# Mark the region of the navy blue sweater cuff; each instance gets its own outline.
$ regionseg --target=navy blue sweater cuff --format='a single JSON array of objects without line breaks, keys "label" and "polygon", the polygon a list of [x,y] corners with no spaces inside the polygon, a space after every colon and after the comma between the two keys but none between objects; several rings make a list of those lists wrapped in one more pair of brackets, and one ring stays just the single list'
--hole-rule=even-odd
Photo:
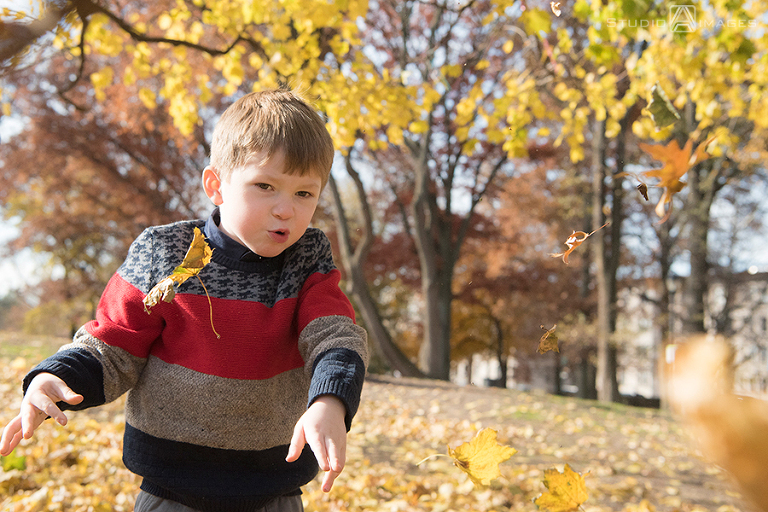
[{"label": "navy blue sweater cuff", "polygon": [[80,404],[70,405],[64,402],[56,403],[61,410],[80,410],[104,404],[105,398],[103,387],[103,371],[100,361],[86,350],[68,349],[59,352],[43,361],[31,370],[24,378],[22,387],[25,394],[33,378],[42,373],[50,373],[60,378],[76,393],[83,395],[84,399]]},{"label": "navy blue sweater cuff", "polygon": [[343,348],[335,348],[322,353],[316,360],[309,392],[308,407],[321,396],[328,395],[335,396],[344,403],[347,413],[345,419],[347,431],[351,428],[351,423],[358,409],[365,375],[365,365],[359,354],[352,350]]}]

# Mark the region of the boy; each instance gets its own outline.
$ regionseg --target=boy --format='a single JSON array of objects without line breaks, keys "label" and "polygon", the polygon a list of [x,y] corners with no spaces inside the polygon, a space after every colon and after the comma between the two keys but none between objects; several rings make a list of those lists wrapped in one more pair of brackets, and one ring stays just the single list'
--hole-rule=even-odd
[{"label": "boy", "polygon": [[[339,272],[333,264],[329,242],[321,231],[308,227],[331,169],[333,145],[321,117],[295,94],[284,91],[269,91],[245,95],[224,112],[213,133],[210,164],[202,173],[203,189],[216,207],[208,219],[147,228],[132,245],[127,258],[106,287],[94,319],[79,330],[71,343],[33,369],[24,379],[24,396],[19,415],[5,427],[0,442],[0,453],[7,454],[50,416],[64,426],[68,420],[62,410],[78,410],[112,401],[128,390],[123,456],[127,468],[144,477],[135,511],[301,511],[300,487],[312,480],[320,467],[326,472],[321,488],[328,493],[345,463],[346,433],[358,406],[367,362],[366,331],[355,325],[353,308],[338,286]],[[145,296],[180,264],[197,228],[202,229],[214,252],[197,278],[177,286],[176,294],[145,309]]]}]

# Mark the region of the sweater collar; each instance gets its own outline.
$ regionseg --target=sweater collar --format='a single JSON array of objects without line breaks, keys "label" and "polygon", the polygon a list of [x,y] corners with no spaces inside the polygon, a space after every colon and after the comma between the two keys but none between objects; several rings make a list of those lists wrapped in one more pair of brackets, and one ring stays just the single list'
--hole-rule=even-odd
[{"label": "sweater collar", "polygon": [[218,206],[212,212],[205,224],[204,231],[206,237],[213,248],[212,260],[233,269],[249,272],[265,272],[281,268],[284,260],[284,252],[274,257],[266,257],[260,256],[227,235],[219,228],[220,218]]}]

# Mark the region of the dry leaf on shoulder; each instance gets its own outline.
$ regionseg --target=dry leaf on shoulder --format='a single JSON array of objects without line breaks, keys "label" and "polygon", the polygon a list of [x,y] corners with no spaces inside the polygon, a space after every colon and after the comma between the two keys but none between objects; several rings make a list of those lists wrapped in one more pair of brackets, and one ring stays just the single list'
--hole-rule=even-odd
[{"label": "dry leaf on shoulder", "polygon": [[211,261],[213,251],[207,243],[201,230],[195,226],[192,241],[180,265],[175,268],[171,274],[156,284],[143,299],[144,309],[147,314],[151,314],[151,308],[158,304],[161,300],[167,303],[171,303],[176,295],[175,287],[182,284],[191,277],[198,277],[205,291],[209,303],[212,329],[217,338],[220,337],[213,325],[213,315],[211,301],[206,288],[199,276],[200,271]]}]

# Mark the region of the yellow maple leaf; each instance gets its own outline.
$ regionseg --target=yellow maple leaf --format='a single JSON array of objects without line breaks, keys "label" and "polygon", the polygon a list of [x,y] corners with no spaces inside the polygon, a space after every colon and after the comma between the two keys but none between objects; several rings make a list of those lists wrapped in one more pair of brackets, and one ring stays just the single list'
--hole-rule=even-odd
[{"label": "yellow maple leaf", "polygon": [[178,272],[180,273],[196,275],[211,261],[212,255],[212,250],[208,245],[203,234],[199,228],[195,227],[193,239],[181,264],[174,270],[174,274]]},{"label": "yellow maple leaf", "polygon": [[220,337],[213,326],[212,307],[208,292],[199,276],[200,271],[211,261],[213,251],[207,243],[203,234],[199,228],[195,227],[193,239],[181,264],[175,268],[171,274],[156,284],[143,299],[144,308],[147,314],[151,314],[151,308],[158,304],[161,300],[168,303],[172,302],[175,296],[175,287],[180,285],[193,276],[198,277],[208,299],[211,317],[211,326],[218,339]]},{"label": "yellow maple leaf", "polygon": [[539,326],[546,331],[541,337],[539,341],[539,345],[537,351],[542,354],[548,351],[554,351],[559,353],[558,340],[558,336],[554,334],[556,324],[550,329],[547,330],[543,325]]},{"label": "yellow maple leaf", "polygon": [[545,475],[544,484],[548,490],[548,492],[543,493],[533,500],[539,509],[551,512],[567,512],[572,511],[580,507],[588,498],[584,477],[575,471],[566,463],[563,473],[556,468],[545,470]]},{"label": "yellow maple leaf", "polygon": [[462,444],[455,449],[448,448],[449,456],[454,459],[454,464],[469,475],[470,479],[477,485],[487,485],[494,479],[500,476],[499,464],[507,460],[518,451],[513,448],[497,443],[497,432],[490,428],[484,428],[470,442]]}]

